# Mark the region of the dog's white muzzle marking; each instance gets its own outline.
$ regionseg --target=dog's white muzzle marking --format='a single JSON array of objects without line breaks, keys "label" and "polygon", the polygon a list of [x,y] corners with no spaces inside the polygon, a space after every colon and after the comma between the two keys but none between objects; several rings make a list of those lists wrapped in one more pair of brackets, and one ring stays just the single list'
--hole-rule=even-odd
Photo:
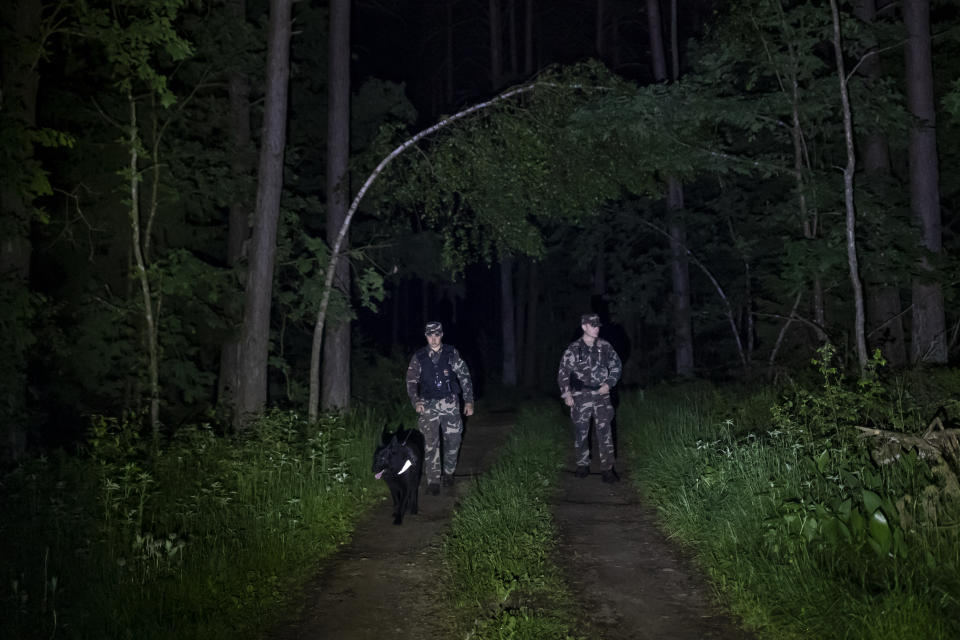
[{"label": "dog's white muzzle marking", "polygon": [[412,466],[412,462],[408,459],[404,464],[402,468],[398,473],[398,475],[401,475],[406,471]]}]

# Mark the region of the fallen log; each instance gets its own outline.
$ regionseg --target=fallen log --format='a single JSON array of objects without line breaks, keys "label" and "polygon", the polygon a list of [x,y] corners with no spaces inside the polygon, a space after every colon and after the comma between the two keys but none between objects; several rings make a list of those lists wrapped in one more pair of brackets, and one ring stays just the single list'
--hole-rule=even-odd
[{"label": "fallen log", "polygon": [[940,417],[935,417],[923,435],[919,436],[897,431],[864,427],[859,427],[861,438],[872,437],[882,439],[883,443],[874,447],[873,455],[876,462],[882,465],[891,463],[898,460],[903,450],[915,449],[919,458],[932,460],[936,462],[947,461],[956,464],[960,459],[960,429],[952,428],[945,428]]}]

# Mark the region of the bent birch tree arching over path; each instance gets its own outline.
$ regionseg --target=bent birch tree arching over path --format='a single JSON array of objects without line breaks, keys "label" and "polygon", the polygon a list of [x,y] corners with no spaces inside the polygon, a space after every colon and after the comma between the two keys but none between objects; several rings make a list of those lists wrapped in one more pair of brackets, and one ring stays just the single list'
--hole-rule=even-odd
[{"label": "bent birch tree arching over path", "polygon": [[[398,146],[380,162],[367,178],[353,199],[331,250],[330,261],[327,267],[320,306],[318,312],[313,334],[310,369],[308,417],[311,422],[316,420],[319,412],[319,369],[324,325],[338,260],[353,217],[367,192],[377,178],[392,161],[406,150],[424,138],[471,114],[478,112],[503,101],[531,91],[538,87],[547,86],[556,88],[563,85],[552,83],[533,82],[510,89],[501,93],[489,100],[475,104],[450,116],[419,132]],[[577,89],[584,88],[580,86],[570,86],[564,88]]]}]

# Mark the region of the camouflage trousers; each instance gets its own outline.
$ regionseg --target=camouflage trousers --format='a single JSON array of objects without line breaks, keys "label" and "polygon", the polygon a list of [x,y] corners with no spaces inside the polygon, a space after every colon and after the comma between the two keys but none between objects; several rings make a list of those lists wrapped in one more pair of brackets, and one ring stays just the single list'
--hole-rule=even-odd
[{"label": "camouflage trousers", "polygon": [[576,461],[577,466],[589,466],[591,457],[589,436],[592,418],[594,421],[597,439],[597,447],[603,471],[613,467],[615,454],[613,441],[611,424],[614,417],[614,411],[609,394],[603,395],[588,391],[573,393],[574,404],[571,410],[571,417],[574,427],[574,442]]},{"label": "camouflage trousers", "polygon": [[462,436],[463,426],[461,419],[459,402],[456,395],[437,400],[424,400],[424,411],[418,416],[418,426],[425,439],[424,465],[423,472],[428,484],[440,483],[442,458],[442,472],[452,476],[456,468]]}]

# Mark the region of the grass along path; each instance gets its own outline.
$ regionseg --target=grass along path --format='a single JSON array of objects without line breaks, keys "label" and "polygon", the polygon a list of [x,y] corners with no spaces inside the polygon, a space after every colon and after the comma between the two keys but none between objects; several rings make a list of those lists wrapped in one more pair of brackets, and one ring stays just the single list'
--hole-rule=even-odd
[{"label": "grass along path", "polygon": [[[960,637],[960,548],[956,526],[936,526],[937,520],[955,524],[958,503],[938,475],[907,454],[900,464],[878,469],[855,445],[856,425],[867,423],[858,396],[830,379],[810,397],[797,393],[776,412],[769,409],[777,400],[773,393],[691,386],[626,396],[620,408],[621,442],[632,458],[630,472],[646,501],[655,506],[667,533],[690,549],[729,607],[763,638],[792,639],[899,640],[903,638],[951,639]],[[874,401],[875,420],[886,425],[896,413],[882,414],[883,403]],[[900,429],[913,432],[919,427],[907,424]]]}]

